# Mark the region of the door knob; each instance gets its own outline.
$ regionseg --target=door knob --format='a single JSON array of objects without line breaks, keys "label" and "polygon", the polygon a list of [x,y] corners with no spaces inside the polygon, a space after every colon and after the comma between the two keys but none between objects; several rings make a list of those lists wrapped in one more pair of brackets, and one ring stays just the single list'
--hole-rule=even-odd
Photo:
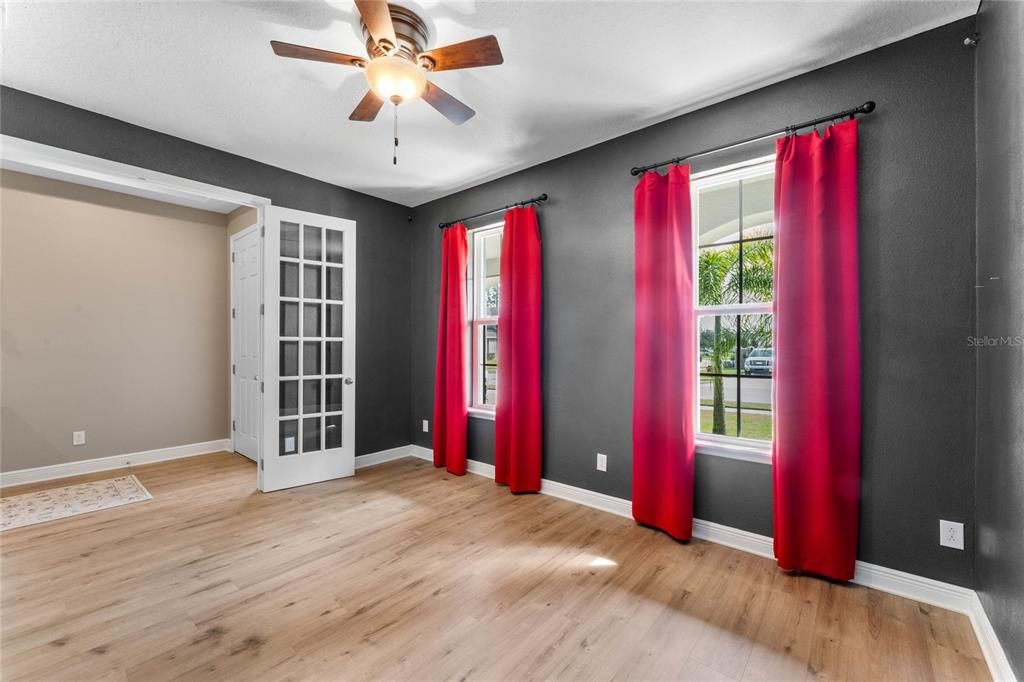
[{"label": "door knob", "polygon": [[350,377],[346,377],[343,382],[347,385],[350,385],[354,383],[354,379]]}]

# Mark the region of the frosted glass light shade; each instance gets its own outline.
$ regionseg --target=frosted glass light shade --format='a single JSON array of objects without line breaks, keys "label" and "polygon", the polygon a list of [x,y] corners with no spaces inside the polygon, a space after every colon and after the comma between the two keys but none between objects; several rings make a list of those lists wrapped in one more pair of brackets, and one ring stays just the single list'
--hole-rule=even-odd
[{"label": "frosted glass light shade", "polygon": [[368,83],[372,91],[381,99],[385,101],[390,101],[397,96],[403,102],[412,100],[420,96],[426,87],[426,78],[422,69],[408,60],[395,56],[386,56],[374,59],[367,65],[365,72]]}]

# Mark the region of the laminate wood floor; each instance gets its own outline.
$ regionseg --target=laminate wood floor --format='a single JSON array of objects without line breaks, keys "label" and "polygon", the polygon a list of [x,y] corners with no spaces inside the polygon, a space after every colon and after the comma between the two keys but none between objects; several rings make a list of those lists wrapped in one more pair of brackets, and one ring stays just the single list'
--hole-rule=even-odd
[{"label": "laminate wood floor", "polygon": [[[154,500],[0,534],[0,674],[4,680],[148,680],[570,679],[799,680],[814,678],[872,680],[990,679],[967,617],[872,590],[784,574],[769,560],[698,540],[686,545],[624,519],[548,496],[514,496],[479,476],[453,477],[420,460],[407,459],[364,470],[352,478],[267,494],[256,493],[254,464],[239,456],[226,453],[131,468],[154,496]],[[5,490],[7,495],[54,486],[52,482]],[[122,472],[104,472],[59,483],[108,477]]]}]

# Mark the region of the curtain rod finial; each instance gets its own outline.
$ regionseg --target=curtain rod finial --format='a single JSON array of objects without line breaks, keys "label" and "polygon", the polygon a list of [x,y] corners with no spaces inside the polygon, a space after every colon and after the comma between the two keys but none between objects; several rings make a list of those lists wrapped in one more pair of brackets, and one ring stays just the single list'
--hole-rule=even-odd
[{"label": "curtain rod finial", "polygon": [[861,110],[865,114],[873,112],[876,107],[876,103],[873,101],[867,101],[862,105]]}]

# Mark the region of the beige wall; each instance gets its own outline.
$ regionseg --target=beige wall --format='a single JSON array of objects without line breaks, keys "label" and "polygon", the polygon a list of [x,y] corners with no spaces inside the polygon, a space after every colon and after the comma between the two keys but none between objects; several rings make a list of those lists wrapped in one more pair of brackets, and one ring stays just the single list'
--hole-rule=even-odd
[{"label": "beige wall", "polygon": [[[0,314],[2,358],[0,385],[0,470],[9,471],[225,438],[229,436],[229,273],[226,216],[57,181],[4,171],[0,177]],[[86,430],[86,446],[72,446],[72,431]]]},{"label": "beige wall", "polygon": [[237,233],[257,223],[258,221],[258,213],[255,208],[242,206],[236,209],[226,216],[227,233],[228,237]]}]

